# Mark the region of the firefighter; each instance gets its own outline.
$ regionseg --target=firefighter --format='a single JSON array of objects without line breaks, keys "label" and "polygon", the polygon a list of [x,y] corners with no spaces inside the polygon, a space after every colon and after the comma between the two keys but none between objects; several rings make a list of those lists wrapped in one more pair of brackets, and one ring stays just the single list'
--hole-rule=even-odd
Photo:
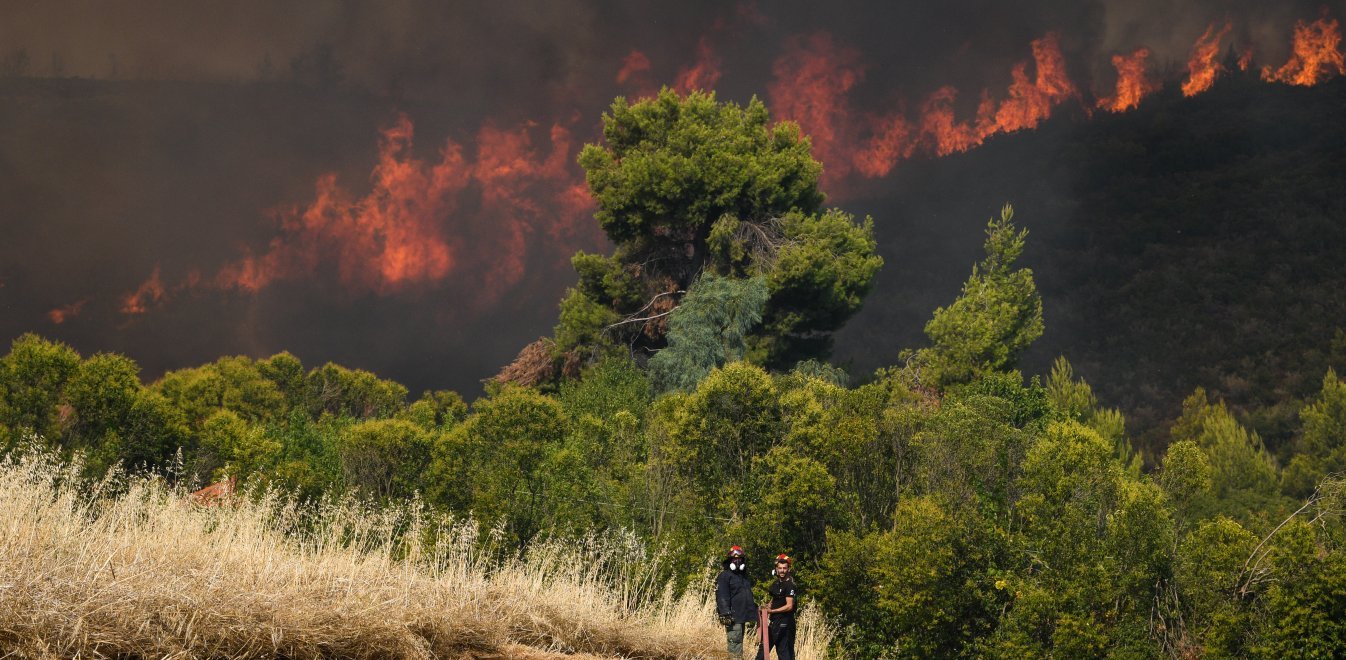
[{"label": "firefighter", "polygon": [[731,547],[722,563],[723,570],[716,579],[716,603],[719,620],[726,630],[728,652],[731,658],[741,660],[743,655],[742,648],[746,622],[755,620],[757,608],[752,590],[752,584],[747,572],[745,554],[740,546],[735,545]]},{"label": "firefighter", "polygon": [[768,633],[768,648],[759,649],[758,660],[765,660],[770,650],[774,648],[779,660],[795,660],[794,643],[796,627],[796,611],[800,589],[795,581],[792,566],[792,559],[787,555],[782,553],[776,557],[773,572],[776,578],[769,589],[771,600],[769,606],[763,610],[769,616]]}]

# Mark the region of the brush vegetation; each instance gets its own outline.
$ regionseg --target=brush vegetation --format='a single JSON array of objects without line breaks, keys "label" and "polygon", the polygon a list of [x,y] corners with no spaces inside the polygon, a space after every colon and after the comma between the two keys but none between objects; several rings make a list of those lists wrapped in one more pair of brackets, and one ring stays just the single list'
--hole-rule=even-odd
[{"label": "brush vegetation", "polygon": [[[715,656],[722,646],[706,590],[690,590],[678,596],[655,579],[658,560],[630,533],[534,543],[525,554],[500,553],[498,530],[483,529],[472,521],[433,516],[420,506],[376,507],[348,498],[305,505],[272,491],[201,504],[156,476],[128,477],[115,471],[95,483],[81,480],[79,464],[63,463],[45,452],[18,452],[0,464],[0,644],[17,657],[313,657],[498,658],[607,657],[686,658]],[[830,637],[815,617],[805,617],[802,631],[803,658],[822,658]]]}]

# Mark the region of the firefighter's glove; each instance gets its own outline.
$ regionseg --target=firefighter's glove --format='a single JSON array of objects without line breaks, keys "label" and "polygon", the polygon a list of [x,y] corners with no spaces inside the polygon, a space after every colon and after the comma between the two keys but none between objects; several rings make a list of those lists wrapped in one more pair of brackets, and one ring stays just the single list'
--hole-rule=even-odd
[{"label": "firefighter's glove", "polygon": [[731,628],[734,624],[734,621],[731,615],[722,613],[718,615],[718,619],[721,625],[727,628]]}]

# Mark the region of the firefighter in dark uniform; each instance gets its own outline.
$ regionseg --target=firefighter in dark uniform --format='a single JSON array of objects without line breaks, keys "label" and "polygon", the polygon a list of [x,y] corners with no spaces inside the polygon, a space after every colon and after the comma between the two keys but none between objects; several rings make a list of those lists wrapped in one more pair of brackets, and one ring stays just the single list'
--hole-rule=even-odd
[{"label": "firefighter in dark uniform", "polygon": [[[795,581],[792,569],[792,559],[784,553],[776,557],[774,572],[777,577],[768,590],[771,597],[770,605],[766,610],[769,615],[768,636],[768,643],[771,649],[775,649],[779,660],[795,660],[794,643],[796,631],[796,608],[801,591]],[[760,649],[757,660],[766,660],[766,654],[770,649]]]},{"label": "firefighter in dark uniform", "polygon": [[757,607],[752,590],[753,586],[747,572],[745,554],[740,546],[735,545],[730,548],[722,564],[723,569],[717,578],[716,593],[717,612],[721,624],[726,628],[727,649],[731,659],[742,660],[742,645],[746,623],[756,620]]}]

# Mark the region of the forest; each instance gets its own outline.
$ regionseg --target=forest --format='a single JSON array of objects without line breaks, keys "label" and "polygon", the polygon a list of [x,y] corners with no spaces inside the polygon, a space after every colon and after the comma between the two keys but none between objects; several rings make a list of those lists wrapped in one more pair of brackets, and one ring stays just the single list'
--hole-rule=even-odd
[{"label": "forest", "polygon": [[1042,374],[1021,372],[1021,359],[1051,322],[1033,271],[1022,263],[1034,220],[1010,206],[986,209],[984,242],[957,295],[929,311],[923,339],[871,374],[852,374],[828,362],[835,332],[860,310],[883,268],[871,221],[828,206],[808,138],[792,122],[774,122],[760,101],[741,105],[668,91],[638,102],[618,98],[603,119],[603,139],[579,154],[611,253],[574,255],[577,283],[560,302],[554,333],[528,346],[470,403],[453,391],[410,392],[397,382],[335,364],[306,365],[288,352],[264,358],[227,357],[143,383],[137,363],[117,353],[82,354],[32,333],[16,338],[0,362],[0,450],[12,458],[44,451],[74,460],[91,484],[118,466],[193,488],[234,477],[247,494],[286,493],[302,508],[342,495],[385,507],[415,501],[498,532],[492,551],[512,558],[559,539],[629,534],[664,557],[658,578],[679,592],[705,592],[727,546],[742,545],[764,589],[768,557],[783,552],[795,557],[805,608],[836,629],[831,650],[840,657],[1189,657],[1193,656],[1334,657],[1346,646],[1346,384],[1331,367],[1327,346],[1294,366],[1316,386],[1279,417],[1277,452],[1220,397],[1198,386],[1170,403],[1182,412],[1139,449],[1120,410],[1102,399],[1062,355]]}]

